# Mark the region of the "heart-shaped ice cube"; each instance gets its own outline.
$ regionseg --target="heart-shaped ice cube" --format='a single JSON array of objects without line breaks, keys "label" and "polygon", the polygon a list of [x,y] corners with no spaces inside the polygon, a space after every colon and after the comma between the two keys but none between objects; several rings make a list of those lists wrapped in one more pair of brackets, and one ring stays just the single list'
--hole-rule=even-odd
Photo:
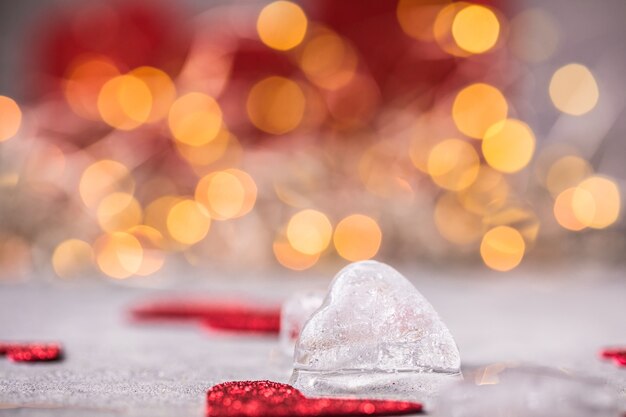
[{"label": "heart-shaped ice cube", "polygon": [[296,345],[292,384],[307,394],[344,395],[353,394],[393,398],[427,399],[445,382],[440,377],[460,374],[460,359],[458,350],[450,332],[431,305],[406,278],[390,266],[374,261],[364,261],[348,265],[337,274],[321,307],[315,312],[304,326]]}]

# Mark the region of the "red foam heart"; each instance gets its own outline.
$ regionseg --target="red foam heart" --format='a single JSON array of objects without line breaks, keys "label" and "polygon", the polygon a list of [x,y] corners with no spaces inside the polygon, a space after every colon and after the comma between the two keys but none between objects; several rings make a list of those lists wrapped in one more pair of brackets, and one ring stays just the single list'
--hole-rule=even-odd
[{"label": "red foam heart", "polygon": [[600,355],[603,359],[612,360],[615,365],[622,367],[626,367],[626,348],[607,348],[601,351]]},{"label": "red foam heart", "polygon": [[422,405],[418,403],[385,400],[322,398],[307,398],[301,392],[289,385],[268,381],[234,381],[220,384],[213,387],[207,392],[207,402],[206,417],[280,417],[293,416],[297,417],[332,416],[396,415],[418,413],[422,411]]},{"label": "red foam heart", "polygon": [[230,330],[244,332],[278,333],[280,328],[280,308],[272,308],[262,307],[235,302],[228,303],[224,302],[177,300],[163,300],[139,306],[131,310],[132,318],[139,320],[184,320],[201,321],[204,325],[213,329]]},{"label": "red foam heart", "polygon": [[12,343],[0,342],[0,355],[6,355],[8,359],[14,362],[39,362],[60,360],[62,356],[62,349],[60,345],[55,343]]}]

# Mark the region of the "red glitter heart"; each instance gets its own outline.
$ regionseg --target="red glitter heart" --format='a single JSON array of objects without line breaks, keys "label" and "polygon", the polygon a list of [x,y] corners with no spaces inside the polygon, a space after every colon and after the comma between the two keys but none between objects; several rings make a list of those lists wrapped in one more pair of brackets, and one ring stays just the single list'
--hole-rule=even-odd
[{"label": "red glitter heart", "polygon": [[324,416],[396,415],[418,413],[422,412],[422,404],[402,401],[358,399],[319,398],[307,398],[301,392],[289,385],[268,381],[234,381],[220,384],[213,387],[207,392],[207,402],[206,417],[283,417],[290,416],[301,417]]},{"label": "red glitter heart", "polygon": [[14,362],[39,362],[60,360],[62,356],[62,350],[60,345],[55,343],[10,343],[0,342],[0,355],[6,355],[8,359]]},{"label": "red glitter heart", "polygon": [[607,348],[602,350],[600,354],[601,358],[608,360],[612,360],[615,365],[622,367],[626,367],[626,348]]},{"label": "red glitter heart", "polygon": [[178,321],[183,320],[200,321],[204,325],[213,329],[238,331],[243,332],[256,332],[277,334],[280,329],[280,309],[254,306],[236,302],[229,303],[204,301],[164,300],[139,306],[131,310],[132,318],[139,320]]}]

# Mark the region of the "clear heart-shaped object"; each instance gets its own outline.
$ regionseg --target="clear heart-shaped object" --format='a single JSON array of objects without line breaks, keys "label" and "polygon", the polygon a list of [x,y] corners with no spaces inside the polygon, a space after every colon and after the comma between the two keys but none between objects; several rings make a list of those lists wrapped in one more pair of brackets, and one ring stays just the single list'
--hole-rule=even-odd
[{"label": "clear heart-shaped object", "polygon": [[458,350],[450,332],[431,305],[405,277],[388,265],[373,261],[364,261],[348,265],[337,274],[322,305],[305,324],[296,345],[291,383],[306,394],[325,395],[365,395],[371,397],[428,400],[444,385],[460,377],[460,358]]}]

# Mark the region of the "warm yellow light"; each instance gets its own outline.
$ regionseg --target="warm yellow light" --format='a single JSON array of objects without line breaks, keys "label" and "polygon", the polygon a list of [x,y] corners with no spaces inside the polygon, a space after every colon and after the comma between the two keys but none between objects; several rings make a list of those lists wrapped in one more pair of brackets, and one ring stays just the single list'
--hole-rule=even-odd
[{"label": "warm yellow light", "polygon": [[132,70],[129,74],[144,82],[151,94],[152,98],[152,105],[150,113],[147,119],[147,123],[154,123],[164,118],[168,113],[173,102],[176,97],[176,89],[173,82],[167,73],[154,67],[144,66]]},{"label": "warm yellow light", "polygon": [[173,195],[165,195],[150,202],[146,207],[144,211],[144,224],[158,231],[163,236],[165,236],[169,239],[167,243],[171,243],[171,237],[168,230],[167,219],[171,209],[179,202],[183,201],[183,198]]},{"label": "warm yellow light", "polygon": [[103,198],[99,204],[97,210],[97,218],[100,226],[105,232],[123,231],[139,224],[142,219],[142,210],[140,205],[136,199],[130,194],[122,192],[115,192]]},{"label": "warm yellow light", "polygon": [[128,194],[132,194],[134,190],[134,181],[130,175],[128,168],[119,162],[110,160],[101,160],[91,164],[83,173],[79,185],[79,192],[82,199],[86,206],[95,209],[104,197],[116,191],[124,192]]},{"label": "warm yellow light", "polygon": [[488,129],[483,139],[482,149],[485,159],[490,166],[502,172],[509,173],[517,172],[527,166],[532,158],[535,147],[535,138],[533,133],[529,126],[525,123],[515,119],[507,119],[497,123]]},{"label": "warm yellow light", "polygon": [[136,275],[143,276],[149,276],[161,269],[165,261],[165,255],[162,250],[164,245],[164,240],[162,234],[154,228],[144,225],[138,225],[128,230],[128,232],[136,238],[140,243],[142,247],[143,253],[142,261],[140,266],[136,272]]},{"label": "warm yellow light", "polygon": [[460,10],[455,16],[452,25],[452,32],[454,39],[458,46],[464,50],[474,54],[484,53],[491,49],[496,43],[498,39],[500,30],[500,24],[496,16],[493,11],[486,7],[478,5],[471,5]]},{"label": "warm yellow light", "polygon": [[574,213],[577,220],[586,226],[596,229],[602,229],[611,225],[618,219],[621,208],[621,198],[620,191],[616,183],[612,180],[608,178],[599,176],[592,176],[579,184],[575,189],[572,199],[572,204]]},{"label": "warm yellow light", "polygon": [[256,200],[257,188],[252,178],[246,173],[242,171],[234,169],[229,170],[214,172],[202,178],[198,183],[195,193],[195,199],[207,208],[212,218],[216,220],[224,220],[243,216],[252,210]]},{"label": "warm yellow light", "polygon": [[112,127],[123,130],[131,130],[137,128],[148,120],[152,110],[152,95],[147,85],[140,79],[131,75],[122,75],[111,79],[104,84],[98,96],[97,106],[103,120]]},{"label": "warm yellow light", "polygon": [[339,255],[345,259],[352,261],[366,260],[374,257],[379,250],[382,238],[382,233],[376,221],[370,217],[359,214],[353,214],[342,219],[336,226],[333,238],[334,245]]},{"label": "warm yellow light", "polygon": [[194,167],[204,167],[213,163],[219,160],[227,154],[229,149],[239,148],[241,147],[236,138],[227,129],[222,128],[215,138],[209,142],[200,146],[194,146],[185,144],[179,141],[176,142],[176,149],[182,158],[184,158],[188,163]]},{"label": "warm yellow light", "polygon": [[434,39],[433,26],[438,13],[447,2],[446,0],[433,1],[426,3],[422,0],[400,0],[397,6],[396,13],[398,21],[404,33],[411,37],[421,41],[431,41]]},{"label": "warm yellow light", "polygon": [[332,236],[332,226],[327,216],[320,212],[315,210],[308,209],[296,213],[290,220],[288,224],[286,233],[288,241],[293,248],[298,251],[308,255],[314,255],[320,253],[328,247]]},{"label": "warm yellow light", "polygon": [[451,55],[459,57],[466,57],[471,55],[471,53],[459,47],[454,39],[452,32],[452,28],[456,15],[465,8],[471,6],[470,3],[462,1],[456,1],[448,4],[438,12],[433,25],[433,37],[442,50]]},{"label": "warm yellow light", "polygon": [[580,64],[573,63],[564,66],[558,69],[553,75],[550,82],[549,89],[550,98],[557,109],[565,113],[572,115],[582,115],[592,110],[597,104],[599,97],[599,90],[594,76],[588,68]]},{"label": "warm yellow light", "polygon": [[130,234],[125,232],[115,232],[103,236],[98,239],[94,245],[97,263],[101,271],[112,278],[121,279],[127,278],[135,274],[141,266],[143,257],[143,250],[138,240]]},{"label": "warm yellow light", "polygon": [[60,277],[65,278],[71,278],[76,277],[87,270],[93,265],[94,255],[92,248],[87,242],[77,239],[69,239],[60,243],[55,249],[52,256],[52,265],[56,274]]},{"label": "warm yellow light", "polygon": [[448,193],[441,196],[438,200],[435,206],[434,215],[435,225],[442,236],[448,241],[457,245],[463,246],[471,244],[475,242],[480,238],[483,228],[481,217],[466,210],[461,205],[457,197],[453,193]]},{"label": "warm yellow light", "polygon": [[498,226],[488,231],[483,237],[480,248],[480,252],[484,263],[490,268],[499,271],[509,271],[519,265],[525,253],[525,243],[523,238],[519,232],[515,229],[507,226]]},{"label": "warm yellow light", "polygon": [[320,87],[331,90],[335,90],[344,86],[353,79],[358,63],[357,56],[349,43],[330,30],[323,30],[307,42],[300,57],[300,66],[307,77],[314,83]]},{"label": "warm yellow light", "polygon": [[320,252],[312,255],[305,254],[295,250],[283,236],[278,236],[273,244],[273,250],[275,257],[280,264],[286,268],[298,271],[307,269],[316,264],[320,257]]},{"label": "warm yellow light", "polygon": [[293,130],[300,125],[305,111],[306,101],[304,94],[297,83],[284,77],[273,76],[264,79],[255,84],[250,91],[247,100],[247,113],[251,122],[258,128],[265,132],[278,135],[286,133]]},{"label": "warm yellow light", "polygon": [[170,129],[175,139],[187,145],[199,147],[207,144],[215,139],[222,129],[223,118],[221,109],[218,103],[210,96],[197,92],[193,92],[180,97],[175,101],[170,110],[168,120]]},{"label": "warm yellow light", "polygon": [[461,192],[458,196],[458,200],[465,209],[470,212],[479,215],[485,215],[488,210],[493,210],[502,206],[505,202],[509,194],[509,186],[502,174],[486,165],[481,165],[476,180],[472,185]]},{"label": "warm yellow light", "polygon": [[555,196],[567,188],[574,187],[591,174],[593,170],[589,163],[581,157],[568,155],[560,158],[551,165],[547,173],[545,180],[546,186],[550,192]]},{"label": "warm yellow light", "polygon": [[[576,189],[577,188],[573,187],[565,190],[560,193],[555,200],[553,210],[554,216],[557,221],[563,228],[574,231],[579,231],[587,227],[576,218],[575,212],[574,214],[573,200]],[[584,204],[586,205],[588,201],[592,201],[592,197],[589,195],[582,197],[585,199]]]},{"label": "warm yellow light", "polygon": [[508,105],[506,100],[502,93],[496,88],[490,85],[483,83],[477,83],[468,86],[461,90],[457,95],[454,101],[452,109],[452,116],[456,126],[462,133],[472,138],[481,139],[489,127],[503,120],[507,117],[508,109]]},{"label": "warm yellow light", "polygon": [[303,40],[307,30],[308,22],[305,14],[301,7],[294,3],[282,0],[273,2],[264,7],[259,15],[257,22],[257,31],[260,38],[264,44],[271,48],[283,51],[291,49],[299,45]]},{"label": "warm yellow light", "polygon": [[167,217],[167,228],[170,235],[177,242],[187,245],[192,245],[202,240],[207,234],[210,228],[211,220],[209,213],[203,205],[191,199],[186,199],[175,204],[170,210]]},{"label": "warm yellow light", "polygon": [[22,117],[22,113],[17,103],[12,99],[8,97],[0,95],[0,142],[6,141],[14,136],[18,131],[21,125]]},{"label": "warm yellow light", "polygon": [[435,183],[441,187],[448,190],[459,191],[468,187],[476,180],[479,170],[480,165],[478,155],[474,148],[467,142],[457,139],[449,139],[441,142],[431,149],[429,154],[428,163],[428,172]]},{"label": "warm yellow light", "polygon": [[73,64],[64,85],[64,91],[65,97],[72,110],[78,115],[84,118],[92,120],[100,120],[101,118],[98,108],[98,97],[103,86],[106,82],[120,74],[114,63],[107,57],[83,57]]}]

